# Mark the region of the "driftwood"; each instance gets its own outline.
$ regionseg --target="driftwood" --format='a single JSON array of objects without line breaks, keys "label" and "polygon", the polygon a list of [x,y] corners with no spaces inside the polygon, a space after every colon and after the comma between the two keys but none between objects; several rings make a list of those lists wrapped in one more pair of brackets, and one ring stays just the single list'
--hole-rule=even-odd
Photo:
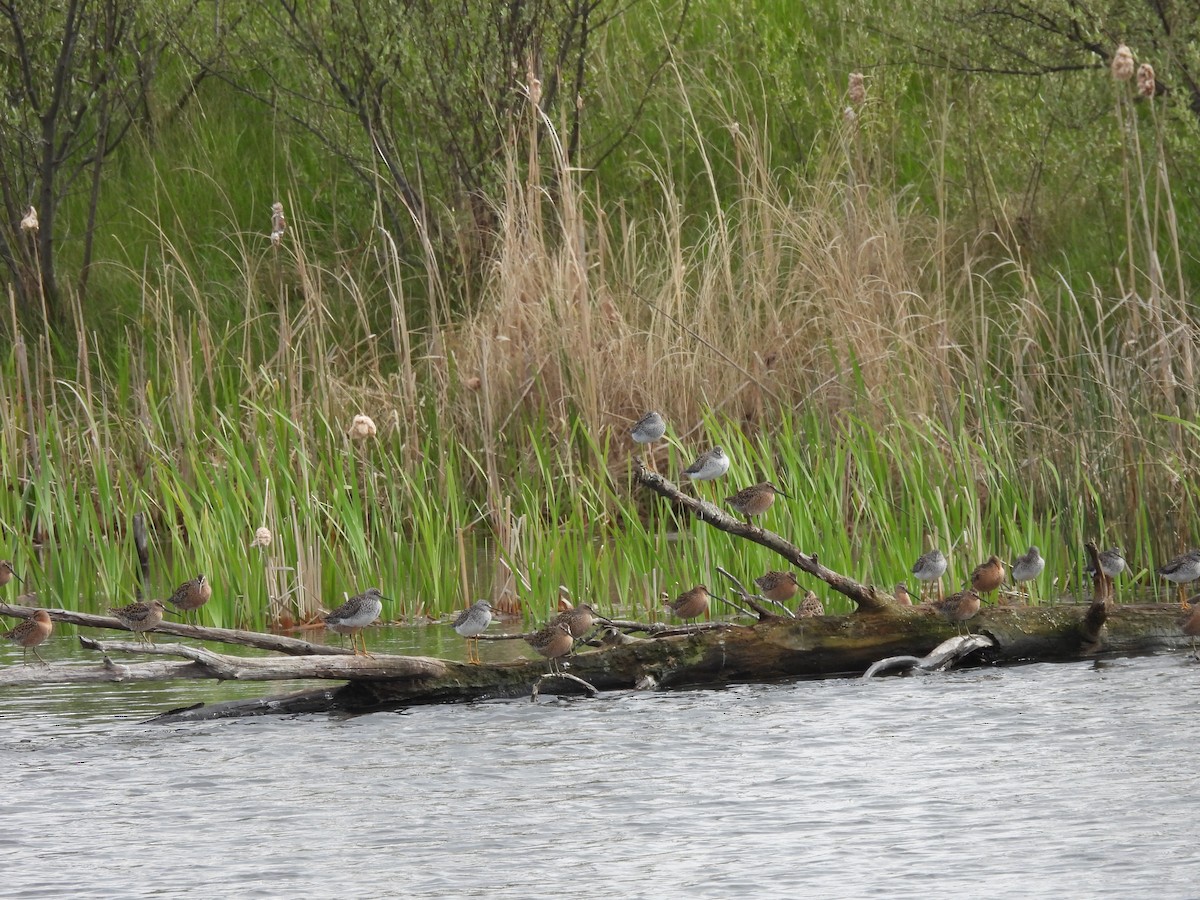
[{"label": "driftwood", "polygon": [[[863,673],[883,658],[937,656],[939,647],[956,629],[929,606],[901,606],[887,593],[829,570],[778,535],[735,519],[711,504],[685,495],[663,477],[640,469],[638,481],[715,528],[770,548],[804,572],[855,602],[854,614],[797,619],[764,603],[726,572],[739,599],[755,617],[747,625],[717,622],[677,629],[617,619],[602,629],[598,650],[582,649],[560,663],[568,677],[548,676],[549,663],[532,653],[527,661],[474,665],[432,658],[379,655],[355,659],[345,649],[269,635],[164,623],[159,633],[273,649],[292,658],[242,658],[182,644],[163,644],[152,648],[129,641],[84,643],[101,655],[95,664],[12,667],[0,673],[0,685],[69,680],[143,680],[163,678],[208,678],[246,680],[335,679],[343,684],[283,696],[174,710],[154,721],[175,722],[282,712],[362,712],[424,704],[550,693],[587,695],[596,690],[634,690]],[[1098,573],[1093,583],[1094,599],[1087,605],[1029,606],[988,605],[967,624],[980,638],[965,638],[952,645],[983,664],[1033,660],[1069,660],[1096,653],[1131,654],[1185,646],[1175,605],[1115,606],[1110,579]],[[88,627],[119,628],[114,618],[51,610],[54,619]],[[132,653],[180,659],[132,662]],[[8,609],[28,615],[28,606]],[[511,639],[498,633],[483,638]]]}]

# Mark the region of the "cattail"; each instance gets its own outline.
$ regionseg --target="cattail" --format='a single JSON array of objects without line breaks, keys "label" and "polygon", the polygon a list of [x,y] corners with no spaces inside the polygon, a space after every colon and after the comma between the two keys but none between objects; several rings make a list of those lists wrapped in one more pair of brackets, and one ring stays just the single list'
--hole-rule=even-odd
[{"label": "cattail", "polygon": [[26,214],[20,223],[20,230],[36,232],[39,228],[39,224],[37,212],[35,207],[31,206]]},{"label": "cattail", "polygon": [[1111,66],[1112,75],[1115,80],[1124,82],[1129,80],[1133,77],[1135,69],[1133,54],[1125,44],[1120,44],[1114,54]]},{"label": "cattail", "polygon": [[272,229],[270,237],[273,244],[279,244],[282,237],[286,230],[286,223],[282,202],[275,202],[272,206]]},{"label": "cattail", "polygon": [[860,106],[864,103],[866,98],[863,73],[853,72],[849,76],[849,98],[852,104],[856,106]]},{"label": "cattail", "polygon": [[359,414],[354,417],[349,431],[349,435],[352,439],[362,441],[375,436],[377,432],[376,425],[370,417],[363,414]]},{"label": "cattail", "polygon": [[1145,98],[1154,98],[1156,90],[1156,83],[1155,74],[1152,66],[1148,63],[1142,63],[1137,70],[1137,88],[1139,95]]},{"label": "cattail", "polygon": [[481,377],[477,375],[473,375],[463,379],[462,383],[468,390],[475,391],[479,391],[482,385],[482,381]]},{"label": "cattail", "polygon": [[536,75],[531,67],[527,72],[527,81],[530,101],[534,107],[540,107],[542,85],[540,80]]},{"label": "cattail", "polygon": [[267,527],[263,526],[256,529],[253,539],[251,543],[251,547],[257,547],[265,549],[270,547],[273,539],[272,533]]}]

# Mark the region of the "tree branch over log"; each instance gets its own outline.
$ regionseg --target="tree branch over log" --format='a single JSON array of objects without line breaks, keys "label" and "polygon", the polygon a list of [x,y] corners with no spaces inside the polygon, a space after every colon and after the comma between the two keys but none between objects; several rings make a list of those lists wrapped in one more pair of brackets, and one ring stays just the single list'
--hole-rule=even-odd
[{"label": "tree branch over log", "polygon": [[757,543],[775,552],[802,571],[825,582],[830,588],[847,597],[856,604],[858,612],[882,612],[900,609],[892,596],[871,586],[866,586],[820,565],[816,554],[807,554],[780,536],[755,525],[749,525],[733,517],[711,503],[682,493],[678,487],[657,473],[649,471],[640,459],[635,459],[635,476],[638,482],[686,510],[700,520],[723,532]]}]

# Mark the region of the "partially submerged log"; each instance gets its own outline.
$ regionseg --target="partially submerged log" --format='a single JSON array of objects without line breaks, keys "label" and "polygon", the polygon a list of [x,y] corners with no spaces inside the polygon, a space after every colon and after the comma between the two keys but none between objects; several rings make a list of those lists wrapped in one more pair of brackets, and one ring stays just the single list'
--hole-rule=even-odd
[{"label": "partially submerged log", "polygon": [[[729,516],[715,506],[683,494],[666,479],[642,469],[637,476],[642,483],[719,530],[769,547],[803,571],[856,603],[854,614],[799,619],[779,614],[722,570],[757,621],[750,624],[715,623],[683,629],[621,621],[608,625],[599,651],[583,650],[562,663],[569,677],[546,677],[548,663],[538,656],[525,661],[475,665],[430,658],[380,655],[354,658],[341,648],[256,633],[165,623],[158,631],[179,636],[244,644],[290,654],[291,659],[229,657],[191,645],[88,641],[85,645],[103,655],[96,664],[13,667],[0,672],[0,685],[69,680],[145,680],[165,678],[209,678],[233,680],[337,679],[342,685],[258,700],[237,701],[173,711],[154,721],[173,722],[281,712],[362,712],[426,704],[549,693],[590,693],[594,690],[627,690],[767,681],[788,678],[862,674],[883,657],[926,657],[956,630],[929,606],[901,606],[887,593],[835,573],[779,536]],[[1183,646],[1177,606],[1115,606],[1111,601],[1111,583],[1101,573],[1094,583],[1095,598],[1089,605],[1029,606],[987,606],[968,625],[985,639],[971,640],[973,656],[983,663],[1075,659],[1095,653],[1133,654]],[[54,610],[54,619],[90,627],[119,628],[115,619]],[[182,660],[116,663],[112,654],[178,655]],[[28,615],[30,607],[9,608]]]}]

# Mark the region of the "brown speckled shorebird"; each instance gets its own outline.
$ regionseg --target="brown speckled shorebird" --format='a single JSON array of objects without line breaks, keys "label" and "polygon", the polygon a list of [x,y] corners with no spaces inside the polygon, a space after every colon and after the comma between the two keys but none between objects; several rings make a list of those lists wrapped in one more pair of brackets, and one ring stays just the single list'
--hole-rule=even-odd
[{"label": "brown speckled shorebird", "polygon": [[558,659],[569,654],[574,646],[574,639],[566,625],[553,620],[538,631],[530,635],[526,635],[524,639],[538,654],[549,659],[551,672],[561,672],[558,663]]},{"label": "brown speckled shorebird", "polygon": [[1003,582],[1006,570],[1003,561],[997,556],[993,554],[984,562],[979,565],[972,571],[969,581],[972,590],[981,597],[998,589]]},{"label": "brown speckled shorebird", "polygon": [[744,489],[725,499],[726,503],[745,518],[748,525],[753,525],[752,516],[762,516],[773,505],[776,495],[787,497],[789,496],[770,481],[765,481]]},{"label": "brown speckled shorebird", "polygon": [[571,608],[564,610],[557,614],[552,622],[564,625],[575,639],[583,637],[593,626],[597,620],[608,621],[605,617],[599,615],[595,608],[588,603],[581,603]]},{"label": "brown speckled shorebird", "polygon": [[204,606],[212,596],[212,585],[202,573],[178,586],[167,601],[185,615]]},{"label": "brown speckled shorebird", "polygon": [[[1020,556],[1013,562],[1011,571],[1013,580],[1015,584],[1031,582],[1041,574],[1045,566],[1045,561],[1041,556],[1039,548],[1035,545],[1031,545],[1026,552]],[[1032,590],[1031,587],[1028,591],[1028,598],[1032,600]]]},{"label": "brown speckled shorebird", "polygon": [[1192,606],[1191,614],[1181,624],[1181,629],[1184,635],[1192,638],[1191,645],[1193,656],[1196,656],[1196,639],[1200,634],[1200,602]]},{"label": "brown speckled shorebird", "polygon": [[785,602],[795,596],[799,588],[797,577],[793,572],[776,571],[772,570],[755,579],[755,584],[759,589],[763,597],[774,602]]},{"label": "brown speckled shorebird", "polygon": [[378,588],[372,587],[360,594],[352,597],[341,606],[324,617],[326,628],[339,634],[350,635],[355,656],[359,655],[358,642],[362,644],[362,655],[367,656],[371,655],[367,650],[362,631],[376,620],[382,612],[382,600],[389,599],[383,596]]},{"label": "brown speckled shorebird", "polygon": [[1200,579],[1200,550],[1193,550],[1176,557],[1157,570],[1157,574],[1179,586],[1180,605],[1182,609],[1187,610],[1187,603],[1183,585]]},{"label": "brown speckled shorebird", "polygon": [[457,633],[467,639],[467,662],[472,665],[481,663],[478,647],[478,635],[482,634],[491,623],[494,609],[486,598],[477,601],[459,614],[453,622],[453,626]]},{"label": "brown speckled shorebird", "polygon": [[158,600],[152,601],[137,601],[126,606],[108,609],[125,628],[135,633],[139,640],[153,642],[152,636],[148,634],[162,622],[165,609],[164,604]]},{"label": "brown speckled shorebird", "polygon": [[[947,568],[948,562],[941,550],[935,548],[920,556],[915,563],[912,570],[914,576],[923,583],[936,582],[937,599],[942,600],[942,588],[941,579]],[[922,589],[921,596],[925,593]]]},{"label": "brown speckled shorebird", "polygon": [[18,583],[23,584],[22,579],[16,574],[12,564],[9,560],[0,560],[0,588],[8,584],[11,579],[16,579]]},{"label": "brown speckled shorebird", "polygon": [[822,603],[813,590],[809,590],[797,608],[797,618],[806,618],[820,616],[824,616],[824,609]]},{"label": "brown speckled shorebird", "polygon": [[708,611],[710,604],[710,596],[707,587],[703,585],[698,585],[680,594],[673,600],[666,602],[676,616],[686,621],[700,618]]},{"label": "brown speckled shorebird", "polygon": [[906,583],[901,582],[896,585],[894,590],[894,594],[897,604],[905,606],[913,606],[912,601]]},{"label": "brown speckled shorebird", "polygon": [[934,604],[934,609],[948,620],[956,625],[956,628],[961,635],[961,625],[978,613],[981,605],[980,595],[972,589],[964,589]]},{"label": "brown speckled shorebird", "polygon": [[37,646],[47,640],[53,631],[53,623],[46,610],[38,609],[28,618],[4,634],[3,637],[12,641],[23,648],[23,665],[27,664],[27,651],[32,648],[39,661],[46,663],[37,650]]}]

